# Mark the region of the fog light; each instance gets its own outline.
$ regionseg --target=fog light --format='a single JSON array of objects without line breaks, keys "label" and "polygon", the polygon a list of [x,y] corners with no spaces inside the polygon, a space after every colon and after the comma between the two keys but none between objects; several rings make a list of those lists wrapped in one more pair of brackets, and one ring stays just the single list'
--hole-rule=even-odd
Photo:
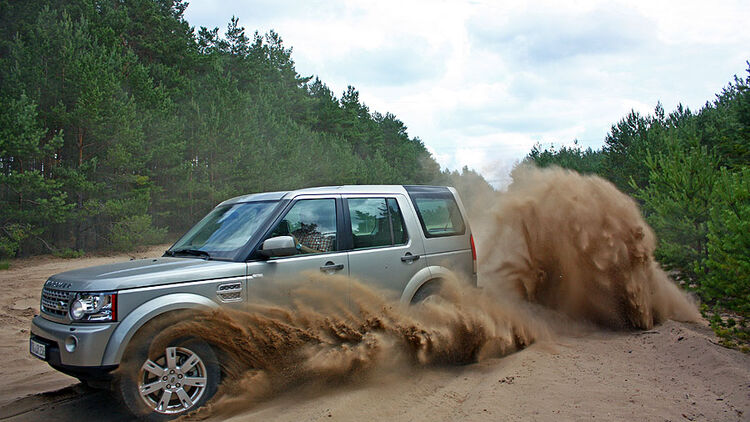
[{"label": "fog light", "polygon": [[66,338],[65,343],[65,348],[69,353],[73,353],[75,350],[77,346],[77,339],[76,337],[71,335]]}]

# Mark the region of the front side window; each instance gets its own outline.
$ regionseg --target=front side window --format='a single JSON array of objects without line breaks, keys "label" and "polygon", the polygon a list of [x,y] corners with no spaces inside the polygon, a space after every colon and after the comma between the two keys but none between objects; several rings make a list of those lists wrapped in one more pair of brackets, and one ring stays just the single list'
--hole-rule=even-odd
[{"label": "front side window", "polygon": [[349,209],[354,249],[361,249],[405,244],[408,239],[403,223],[403,219],[396,200],[392,198],[351,198],[347,200]]},{"label": "front side window", "polygon": [[224,259],[231,258],[244,246],[270,215],[278,202],[274,201],[260,201],[222,205],[215,208],[185,235],[169,250],[173,255],[182,251],[193,251],[207,254],[212,258]]},{"label": "front side window", "polygon": [[302,254],[333,252],[337,250],[336,227],[336,208],[335,199],[310,199],[297,201],[274,229],[268,237],[285,236],[290,236],[294,237],[298,252]]}]

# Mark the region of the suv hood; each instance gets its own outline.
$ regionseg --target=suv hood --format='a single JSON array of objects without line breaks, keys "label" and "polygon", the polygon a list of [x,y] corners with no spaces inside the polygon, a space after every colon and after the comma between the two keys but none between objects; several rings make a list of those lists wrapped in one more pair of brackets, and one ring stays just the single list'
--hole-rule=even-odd
[{"label": "suv hood", "polygon": [[137,260],[113,264],[89,267],[56,274],[48,279],[45,286],[58,290],[75,291],[109,291],[152,286],[182,282],[196,281],[229,277],[244,276],[246,271],[246,264],[242,262],[235,262],[208,260],[197,258],[184,258],[163,257]]}]

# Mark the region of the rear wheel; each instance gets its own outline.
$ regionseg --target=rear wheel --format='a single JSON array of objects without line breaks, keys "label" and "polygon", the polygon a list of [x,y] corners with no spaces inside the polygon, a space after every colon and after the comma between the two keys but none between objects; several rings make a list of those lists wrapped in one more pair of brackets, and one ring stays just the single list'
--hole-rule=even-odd
[{"label": "rear wheel", "polygon": [[431,281],[421,286],[417,291],[410,302],[414,304],[440,302],[445,300],[440,294],[442,284],[440,280]]},{"label": "rear wheel", "polygon": [[124,402],[132,413],[139,417],[154,420],[167,420],[181,416],[200,407],[216,393],[220,379],[220,366],[213,349],[202,340],[193,338],[173,340],[158,349],[149,351],[149,344],[136,346],[131,355],[123,363],[123,370],[119,379],[120,392]]}]

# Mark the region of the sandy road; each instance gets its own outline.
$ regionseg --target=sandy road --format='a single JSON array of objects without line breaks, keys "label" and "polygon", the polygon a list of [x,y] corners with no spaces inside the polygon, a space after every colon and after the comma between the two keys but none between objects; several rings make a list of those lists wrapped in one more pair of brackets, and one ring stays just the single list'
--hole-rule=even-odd
[{"label": "sandy road", "polygon": [[330,391],[317,391],[312,394],[292,393],[256,407],[234,417],[233,421],[259,421],[266,420],[299,421],[331,420],[468,421],[502,420],[506,421],[617,420],[679,421],[687,420],[720,421],[750,420],[750,357],[712,344],[713,335],[706,327],[669,322],[649,332],[616,333],[608,332],[589,333],[578,337],[560,337],[554,341],[535,345],[509,356],[468,366],[414,371],[407,374],[384,376],[354,385],[341,386]]},{"label": "sandy road", "polygon": [[[553,342],[538,344],[513,355],[468,366],[414,370],[407,374],[385,375],[324,390],[308,391],[303,387],[230,417],[233,421],[398,420],[536,420],[543,421],[564,420],[747,421],[750,410],[750,357],[713,344],[710,330],[700,326],[669,322],[647,332],[621,333],[591,333],[578,337],[562,337]],[[71,421],[87,419],[94,415],[106,415],[107,420],[120,421],[129,420],[127,414],[113,405],[114,400],[106,393],[77,385],[53,393],[37,394],[10,402],[0,409],[0,419],[12,421]]]},{"label": "sandy road", "polygon": [[[415,369],[406,373],[381,375],[321,390],[302,387],[231,415],[231,421],[281,420],[286,421],[344,420],[530,420],[551,420],[750,421],[750,356],[716,345],[713,335],[705,325],[668,322],[646,332],[618,332],[596,331],[558,337],[506,357],[460,367]],[[97,419],[118,421],[130,419],[107,393],[85,388],[72,378],[59,374],[28,354],[28,328],[30,319],[37,310],[41,286],[48,275],[68,269],[129,259],[127,255],[69,260],[38,258],[17,262],[10,270],[0,272],[0,283],[3,287],[0,297],[0,347],[3,381],[0,385],[0,419],[14,421],[71,421]],[[136,256],[156,255],[163,246]],[[217,414],[214,419],[225,419],[228,415]]]}]

